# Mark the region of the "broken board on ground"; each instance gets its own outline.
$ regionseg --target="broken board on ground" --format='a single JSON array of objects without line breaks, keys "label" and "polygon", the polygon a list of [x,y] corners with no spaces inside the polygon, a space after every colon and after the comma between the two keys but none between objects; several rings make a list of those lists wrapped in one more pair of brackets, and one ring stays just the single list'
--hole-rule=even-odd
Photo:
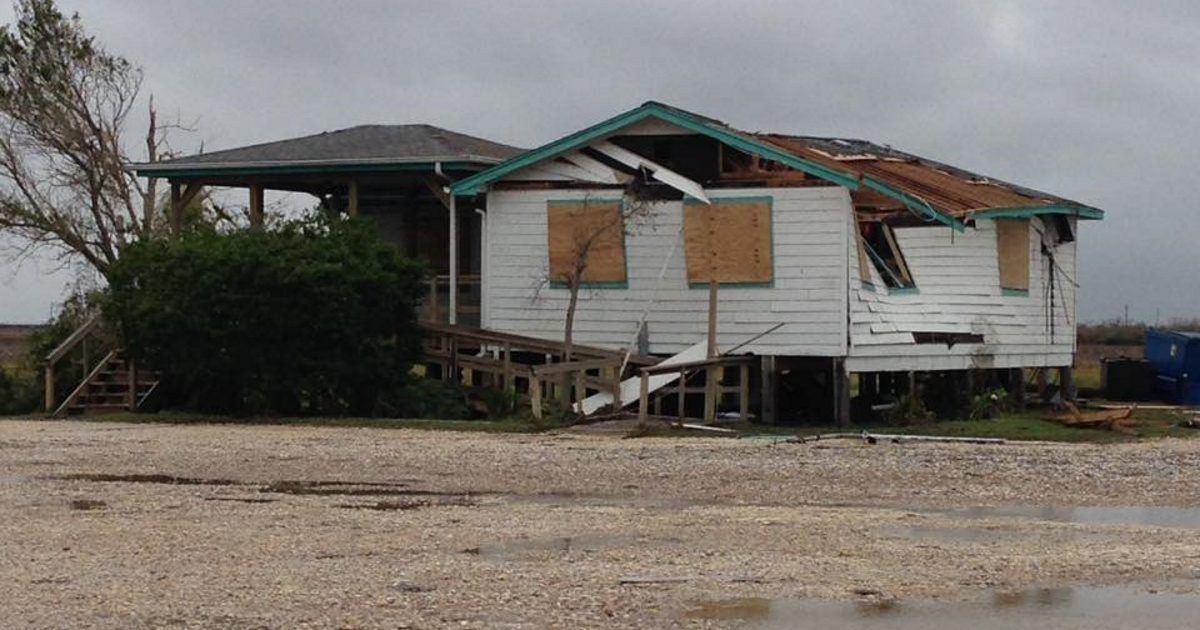
[{"label": "broken board on ground", "polygon": [[[658,366],[667,366],[704,360],[707,356],[707,338],[677,354],[663,360]],[[613,403],[613,397],[611,392],[601,392],[583,400],[575,405],[575,412],[581,412],[584,416],[591,415]],[[638,402],[640,398],[641,378],[639,374],[620,383],[620,395],[622,407]],[[678,373],[654,374],[649,377],[649,391],[653,392],[677,381],[679,377]]]}]

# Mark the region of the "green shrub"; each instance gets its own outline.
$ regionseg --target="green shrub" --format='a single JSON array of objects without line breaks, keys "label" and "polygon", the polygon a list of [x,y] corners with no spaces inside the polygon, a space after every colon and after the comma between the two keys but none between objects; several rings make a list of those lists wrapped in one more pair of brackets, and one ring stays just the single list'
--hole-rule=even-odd
[{"label": "green shrub", "polygon": [[28,371],[8,370],[0,367],[0,416],[9,415],[27,414],[37,411],[42,395],[38,380],[33,373]]},{"label": "green shrub", "polygon": [[973,421],[980,420],[993,420],[1001,416],[1004,412],[1009,411],[1009,394],[1004,388],[997,388],[979,393],[972,397],[969,407],[968,419]]},{"label": "green shrub", "polygon": [[382,413],[389,416],[405,418],[438,419],[460,420],[470,418],[472,414],[464,390],[454,383],[410,375],[404,387],[399,390],[396,396],[384,401]]},{"label": "green shrub", "polygon": [[129,246],[109,274],[110,291],[104,307],[107,320],[114,322],[131,357],[162,372],[165,404],[195,411],[241,415],[372,415],[385,412],[384,403],[402,393],[411,365],[419,356],[420,334],[415,311],[427,268],[421,263],[404,258],[395,246],[381,239],[370,225],[315,216],[266,231],[243,231],[225,234],[202,230],[177,240],[143,241]]}]

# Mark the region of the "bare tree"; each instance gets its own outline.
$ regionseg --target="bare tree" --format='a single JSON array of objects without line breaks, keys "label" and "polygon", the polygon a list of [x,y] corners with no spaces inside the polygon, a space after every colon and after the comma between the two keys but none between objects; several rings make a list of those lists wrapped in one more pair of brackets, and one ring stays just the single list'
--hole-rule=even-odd
[{"label": "bare tree", "polygon": [[[144,186],[124,168],[130,161],[123,143],[128,118],[138,98],[142,79],[141,71],[124,59],[109,53],[84,31],[78,15],[64,16],[52,0],[16,0],[16,23],[0,28],[0,233],[17,242],[21,255],[49,249],[62,261],[80,257],[104,275],[127,243],[165,232],[156,185],[153,179]],[[149,103],[149,124],[144,140],[147,161],[158,161],[167,151],[165,131],[174,125],[160,125],[151,99]]]},{"label": "bare tree", "polygon": [[[598,221],[580,221],[580,228],[573,233],[573,245],[566,269],[551,280],[563,283],[569,294],[564,330],[564,361],[572,360],[574,327],[581,289],[587,284],[587,272],[593,256],[599,245],[616,235],[623,237],[637,232],[651,216],[651,205],[637,197],[636,191],[627,191],[618,206],[618,211],[601,217]],[[580,211],[586,215],[593,210],[599,210],[586,198]],[[604,207],[612,207],[606,201]]]}]

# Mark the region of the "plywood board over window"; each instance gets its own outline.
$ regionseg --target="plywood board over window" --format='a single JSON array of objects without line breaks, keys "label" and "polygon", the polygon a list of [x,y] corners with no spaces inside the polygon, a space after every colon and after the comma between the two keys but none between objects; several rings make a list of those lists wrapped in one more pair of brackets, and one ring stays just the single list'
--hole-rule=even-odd
[{"label": "plywood board over window", "polygon": [[1000,285],[1004,291],[1027,292],[1029,288],[1030,262],[1030,232],[1028,219],[997,219],[996,223]]},{"label": "plywood board over window", "polygon": [[627,281],[624,226],[620,200],[588,200],[549,201],[548,206],[548,241],[550,280],[556,283],[567,283],[574,274],[581,256],[587,257],[581,280],[584,284],[623,286]]},{"label": "plywood board over window", "polygon": [[688,280],[690,284],[701,285],[714,281],[721,283],[759,285],[773,283],[773,259],[770,197],[714,199],[711,205],[689,200],[683,207]]}]

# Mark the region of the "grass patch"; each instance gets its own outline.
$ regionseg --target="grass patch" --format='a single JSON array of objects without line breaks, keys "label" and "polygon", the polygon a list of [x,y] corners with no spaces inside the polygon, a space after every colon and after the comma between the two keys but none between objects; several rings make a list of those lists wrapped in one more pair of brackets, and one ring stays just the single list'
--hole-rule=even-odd
[{"label": "grass patch", "polygon": [[1080,390],[1100,391],[1101,387],[1101,373],[1102,367],[1098,364],[1093,365],[1081,366],[1074,368],[1074,376],[1076,387]]},{"label": "grass patch", "polygon": [[901,434],[961,437],[998,438],[1017,441],[1045,441],[1079,443],[1106,443],[1124,441],[1131,439],[1117,432],[1097,429],[1070,427],[1029,414],[1009,414],[994,420],[975,420],[945,421],[910,427],[879,427],[872,432],[887,434]]}]

